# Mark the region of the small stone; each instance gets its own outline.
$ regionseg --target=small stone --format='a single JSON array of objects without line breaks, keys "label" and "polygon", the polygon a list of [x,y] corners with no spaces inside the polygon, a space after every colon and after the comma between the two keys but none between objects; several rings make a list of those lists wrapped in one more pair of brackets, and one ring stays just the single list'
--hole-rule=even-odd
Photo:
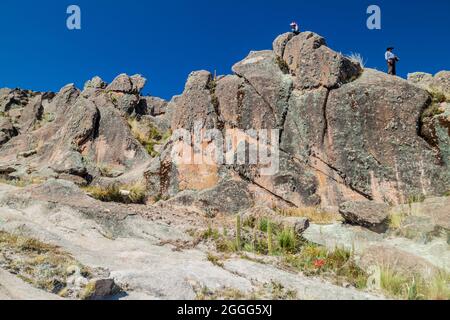
[{"label": "small stone", "polygon": [[86,286],[82,295],[83,300],[101,300],[112,296],[119,293],[121,290],[115,283],[114,279],[95,279],[90,281]]}]

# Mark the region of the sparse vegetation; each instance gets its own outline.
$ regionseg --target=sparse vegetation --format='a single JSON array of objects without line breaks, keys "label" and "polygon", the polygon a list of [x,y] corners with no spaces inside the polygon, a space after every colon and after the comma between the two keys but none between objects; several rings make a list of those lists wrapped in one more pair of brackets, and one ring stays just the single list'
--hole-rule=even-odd
[{"label": "sparse vegetation", "polygon": [[400,229],[404,220],[407,216],[404,212],[392,212],[389,218],[389,228],[392,230],[396,230]]},{"label": "sparse vegetation", "polygon": [[273,237],[272,224],[269,220],[267,223],[267,239],[268,253],[269,255],[273,255],[274,252],[273,247]]},{"label": "sparse vegetation", "polygon": [[18,179],[16,178],[12,179],[1,177],[0,178],[0,184],[6,184],[21,188],[31,185],[41,184],[45,181],[43,178],[33,177],[35,178],[23,179]]},{"label": "sparse vegetation", "polygon": [[52,113],[44,113],[38,122],[36,122],[34,126],[34,130],[37,130],[43,127],[44,125],[52,122],[55,121],[55,115]]},{"label": "sparse vegetation", "polygon": [[155,146],[165,144],[169,140],[171,136],[171,132],[169,131],[165,133],[160,133],[157,128],[150,124],[148,128],[143,128],[137,119],[131,117],[128,121],[131,131],[133,135],[139,142],[139,143],[143,145],[148,153],[153,157],[156,157],[160,154],[155,150]]},{"label": "sparse vegetation", "polygon": [[366,61],[361,54],[357,53],[355,53],[351,52],[350,55],[347,56],[351,61],[360,65],[362,69],[364,69],[366,64]]},{"label": "sparse vegetation", "polygon": [[111,177],[113,176],[112,173],[113,170],[112,167],[106,164],[102,164],[98,165],[98,168],[102,177]]},{"label": "sparse vegetation", "polygon": [[207,258],[207,260],[213,264],[214,265],[219,267],[223,267],[224,266],[222,262],[221,262],[219,257],[211,253],[208,253]]},{"label": "sparse vegetation", "polygon": [[426,196],[422,194],[413,194],[415,195],[411,195],[408,197],[407,204],[411,205],[415,203],[422,203],[426,200]]},{"label": "sparse vegetation", "polygon": [[[254,221],[245,220],[241,228],[241,246],[244,256],[246,251],[247,252],[263,256],[270,256],[281,264],[284,268],[302,272],[307,275],[316,276],[322,276],[331,280],[339,284],[348,283],[358,288],[365,288],[367,282],[368,276],[362,269],[357,266],[352,252],[339,248],[332,250],[328,250],[324,247],[312,244],[303,239],[295,233],[293,229],[271,221],[266,218],[261,218]],[[235,253],[239,251],[236,241],[236,229],[232,234],[228,235],[228,233],[210,227],[198,235],[201,239],[215,245],[215,249],[219,252],[224,253]],[[214,257],[207,258],[215,261]]]},{"label": "sparse vegetation", "polygon": [[238,215],[236,217],[236,247],[239,252],[241,249],[241,217],[242,216]]},{"label": "sparse vegetation", "polygon": [[214,291],[204,286],[200,288],[193,288],[197,293],[197,300],[293,300],[297,299],[297,291],[286,288],[281,284],[277,282],[271,281],[273,282],[262,285],[256,289],[250,292],[243,292],[239,290],[232,288],[222,288],[218,290]]},{"label": "sparse vegetation", "polygon": [[337,248],[334,250],[328,250],[324,247],[308,243],[304,243],[299,253],[294,255],[286,255],[283,259],[283,263],[286,267],[295,269],[302,272],[306,275],[311,276],[316,276],[320,275],[333,281],[338,284],[349,283],[355,287],[361,289],[366,287],[368,276],[366,272],[356,265],[353,253],[342,248]]},{"label": "sparse vegetation", "polygon": [[431,103],[428,108],[423,111],[422,116],[422,122],[424,122],[427,118],[431,118],[435,116],[439,115],[443,113],[442,109],[440,108],[440,104],[447,101],[446,95],[439,91],[435,91],[429,90],[429,94],[430,94],[432,99]]},{"label": "sparse vegetation", "polygon": [[281,249],[284,253],[295,253],[298,249],[298,240],[293,229],[291,228],[284,228],[277,236],[278,244]]},{"label": "sparse vegetation", "polygon": [[120,185],[116,183],[105,187],[95,186],[91,186],[83,188],[90,196],[98,200],[105,202],[116,202],[128,204],[144,204],[146,199],[146,189],[144,183],[138,182],[132,185]]},{"label": "sparse vegetation", "polygon": [[407,275],[403,273],[394,270],[388,267],[383,267],[381,270],[381,289],[385,294],[394,298],[408,300],[450,300],[450,275],[443,271],[437,273],[430,279],[426,279],[422,276],[417,274],[411,274]]},{"label": "sparse vegetation", "polygon": [[312,223],[319,224],[330,224],[334,223],[338,221],[342,221],[343,219],[341,215],[328,212],[320,208],[316,207],[306,207],[302,208],[292,208],[284,209],[274,208],[276,212],[283,216],[290,217],[301,217],[308,218]]},{"label": "sparse vegetation", "polygon": [[67,269],[71,266],[77,266],[81,271],[83,276],[90,277],[90,270],[79,263],[67,253],[63,251],[58,247],[43,243],[37,240],[0,231],[0,267],[16,275],[24,281],[39,289],[41,289],[51,293],[58,294],[62,293],[66,287],[68,274]]}]

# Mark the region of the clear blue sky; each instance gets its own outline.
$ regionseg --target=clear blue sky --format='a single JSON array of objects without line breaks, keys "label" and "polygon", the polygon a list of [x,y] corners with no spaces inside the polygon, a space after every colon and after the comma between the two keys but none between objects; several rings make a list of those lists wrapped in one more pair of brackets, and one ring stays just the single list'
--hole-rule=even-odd
[{"label": "clear blue sky", "polygon": [[[394,45],[400,58],[399,73],[404,77],[408,72],[421,71],[433,73],[445,69],[450,69],[450,0],[409,1],[401,0],[341,0],[337,1],[317,0],[225,0],[221,1],[205,0],[129,0],[125,1],[111,0],[0,0],[0,87],[19,87],[43,91],[58,91],[63,85],[73,82],[81,88],[87,79],[97,75],[110,82],[118,73],[140,73],[150,79],[144,92],[167,98],[182,92],[187,75],[194,70],[205,69],[223,74],[230,73],[232,65],[246,56],[250,50],[270,49],[272,41],[277,35],[289,30],[291,20],[297,20],[303,30],[315,31],[326,38],[329,46],[344,53],[357,52],[363,55],[367,61],[367,66],[385,70],[384,51],[387,46]],[[82,31],[69,31],[66,27],[66,9],[69,4],[78,4],[82,11]],[[366,9],[371,4],[378,4],[382,10],[382,31],[373,31],[366,29]]]}]

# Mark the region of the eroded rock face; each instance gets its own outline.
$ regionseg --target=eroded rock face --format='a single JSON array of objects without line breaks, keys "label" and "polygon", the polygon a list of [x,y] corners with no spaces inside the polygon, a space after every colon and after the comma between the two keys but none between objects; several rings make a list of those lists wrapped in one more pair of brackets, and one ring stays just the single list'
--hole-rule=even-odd
[{"label": "eroded rock face", "polygon": [[438,153],[429,146],[418,134],[418,127],[422,111],[426,108],[430,101],[429,95],[404,81],[397,78],[390,78],[381,72],[366,70],[359,79],[331,92],[327,102],[326,117],[328,123],[326,137],[327,158],[325,161],[344,174],[348,184],[369,198],[379,201],[404,202],[407,194],[435,194],[443,191],[448,184],[448,168],[440,166]]},{"label": "eroded rock face", "polygon": [[[184,93],[168,105],[174,111],[172,119],[172,130],[183,128],[192,133],[197,125],[200,132],[205,129],[215,129],[225,134],[231,129],[240,130],[279,129],[280,170],[270,176],[260,176],[258,165],[218,166],[210,169],[207,174],[195,166],[177,167],[170,163],[170,152],[166,152],[166,157],[156,168],[166,168],[170,178],[163,178],[171,187],[164,190],[206,190],[229,174],[236,174],[250,183],[283,200],[287,206],[336,206],[345,201],[375,200],[379,202],[402,203],[411,195],[423,194],[427,195],[440,194],[449,188],[448,147],[448,135],[439,125],[439,144],[432,145],[420,135],[420,119],[431,100],[428,93],[407,82],[370,69],[362,70],[359,65],[327,47],[324,38],[308,31],[297,35],[289,33],[280,36],[273,42],[274,51],[251,52],[245,59],[233,66],[234,75],[221,76],[213,79],[208,71],[193,72],[188,79]],[[183,189],[174,188],[181,182],[193,179],[192,175],[207,183],[187,183]],[[445,115],[433,120],[440,123],[447,123]]]},{"label": "eroded rock face", "polygon": [[17,135],[17,131],[12,124],[10,119],[6,117],[0,117],[0,146],[7,142],[13,137]]}]

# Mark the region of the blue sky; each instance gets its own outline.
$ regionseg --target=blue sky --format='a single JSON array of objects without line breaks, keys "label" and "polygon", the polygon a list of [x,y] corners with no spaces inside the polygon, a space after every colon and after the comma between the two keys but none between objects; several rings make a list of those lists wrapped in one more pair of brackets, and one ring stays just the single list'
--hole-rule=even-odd
[{"label": "blue sky", "polygon": [[[398,66],[400,75],[405,77],[408,72],[421,71],[433,73],[450,68],[450,0],[411,1],[397,0],[341,0],[337,1],[317,0],[257,0],[188,0],[159,1],[133,0],[122,1],[114,0],[0,0],[0,87],[19,87],[42,91],[57,91],[66,84],[73,82],[81,88],[87,79],[97,75],[110,82],[118,73],[141,73],[149,80],[144,93],[168,98],[182,92],[188,74],[194,70],[204,69],[221,74],[231,73],[231,66],[246,56],[250,50],[270,49],[273,40],[277,35],[287,31],[292,20],[298,21],[302,30],[314,31],[325,37],[330,47],[344,53],[357,52],[364,56],[368,66],[381,70],[385,69],[384,53],[386,46],[395,45],[402,62]],[[82,31],[69,31],[66,27],[66,9],[71,4],[80,5],[82,12]],[[382,8],[382,30],[376,31],[366,29],[366,8],[373,3]]]}]

